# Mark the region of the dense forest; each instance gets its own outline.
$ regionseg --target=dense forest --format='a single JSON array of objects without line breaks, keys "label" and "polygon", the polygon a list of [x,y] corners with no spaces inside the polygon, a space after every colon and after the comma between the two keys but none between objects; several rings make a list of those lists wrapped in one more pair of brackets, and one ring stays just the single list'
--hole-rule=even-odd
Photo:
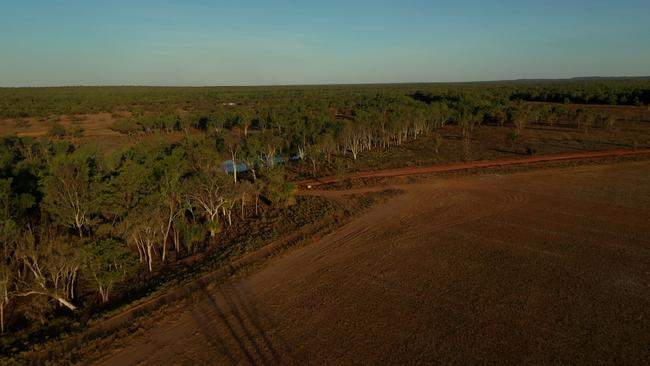
[{"label": "dense forest", "polygon": [[41,329],[57,318],[75,317],[80,311],[87,318],[133,300],[126,292],[159,275],[158,269],[200,253],[208,253],[224,246],[223,236],[237,223],[244,223],[267,212],[276,215],[295,204],[294,185],[287,179],[286,168],[299,164],[309,176],[319,176],[325,169],[336,170],[342,160],[353,163],[366,151],[385,149],[427,136],[437,145],[444,143],[440,130],[450,125],[458,130],[464,145],[471,145],[473,132],[483,126],[508,126],[515,140],[528,125],[539,124],[563,126],[579,130],[615,128],[616,116],[568,106],[574,104],[647,105],[650,101],[650,81],[614,81],[531,84],[442,84],[432,85],[235,88],[147,88],[143,87],[28,89],[0,89],[0,117],[17,119],[44,116],[105,112],[117,115],[110,128],[126,136],[185,131],[185,137],[178,143],[143,144],[106,153],[66,138],[66,131],[55,125],[47,138],[4,136],[0,141],[0,240],[4,254],[0,266],[0,326],[4,335]]},{"label": "dense forest", "polygon": [[245,87],[78,87],[36,88],[0,88],[0,118],[19,118],[82,114],[125,111],[132,113],[176,113],[180,110],[197,113],[204,113],[214,110],[215,102],[245,104],[282,104],[290,102],[300,103],[305,100],[321,100],[333,108],[342,107],[359,97],[379,94],[391,97],[397,97],[419,91],[428,94],[438,95],[450,92],[455,93],[486,95],[503,100],[519,100],[564,103],[617,105],[650,105],[650,79],[614,80],[579,80],[551,81],[418,84],[381,85],[377,84],[360,85]]}]

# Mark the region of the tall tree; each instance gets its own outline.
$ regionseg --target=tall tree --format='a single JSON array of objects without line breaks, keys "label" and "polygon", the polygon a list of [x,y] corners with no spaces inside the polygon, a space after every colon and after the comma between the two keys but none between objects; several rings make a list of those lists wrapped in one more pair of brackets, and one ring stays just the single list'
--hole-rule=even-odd
[{"label": "tall tree", "polygon": [[228,191],[233,183],[229,181],[227,176],[219,171],[215,170],[202,172],[191,180],[189,184],[187,193],[190,198],[191,203],[199,208],[204,214],[205,219],[211,234],[211,236],[215,236],[220,227],[219,222],[219,214],[222,207],[227,203]]},{"label": "tall tree", "polygon": [[183,187],[183,180],[187,172],[185,166],[183,153],[181,149],[175,149],[172,154],[164,158],[159,165],[159,188],[157,216],[162,240],[162,254],[161,258],[164,262],[166,258],[168,239],[175,220],[184,212]]},{"label": "tall tree", "polygon": [[126,276],[127,272],[131,269],[135,262],[132,252],[121,242],[113,238],[103,238],[87,245],[86,250],[84,269],[88,272],[94,280],[103,303],[108,302],[110,293],[115,283]]},{"label": "tall tree", "polygon": [[12,257],[5,257],[4,260],[0,261],[0,333],[4,333],[5,329],[5,309],[11,300],[14,294],[14,290],[15,286],[14,281],[15,263]]},{"label": "tall tree", "polygon": [[60,155],[51,160],[49,174],[44,180],[43,188],[44,192],[44,199],[43,204],[45,208],[59,224],[73,227],[82,238],[90,223],[91,213],[96,196],[94,190],[94,178],[89,165],[94,157],[80,153],[72,155]]}]

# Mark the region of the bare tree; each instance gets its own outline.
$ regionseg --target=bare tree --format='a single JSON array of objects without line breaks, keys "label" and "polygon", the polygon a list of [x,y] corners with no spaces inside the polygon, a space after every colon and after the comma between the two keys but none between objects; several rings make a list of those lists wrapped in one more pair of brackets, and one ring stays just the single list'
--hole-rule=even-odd
[{"label": "bare tree", "polygon": [[439,132],[435,132],[433,138],[434,145],[434,149],[436,154],[439,154],[439,149],[443,142],[443,138],[441,134]]},{"label": "bare tree", "polygon": [[4,258],[6,259],[0,262],[0,332],[4,334],[5,326],[5,308],[9,303],[14,294],[14,287],[15,289],[14,267],[13,258]]},{"label": "bare tree", "polygon": [[156,243],[159,239],[158,231],[149,223],[144,222],[133,227],[130,234],[130,241],[136,248],[138,252],[140,262],[147,264],[150,273],[153,271],[153,265]]},{"label": "bare tree", "polygon": [[161,197],[160,207],[156,212],[155,222],[157,223],[159,232],[161,233],[161,239],[162,253],[161,260],[166,261],[167,245],[174,222],[182,213],[182,202],[180,194],[169,194]]},{"label": "bare tree", "polygon": [[522,107],[520,107],[513,111],[511,118],[513,123],[515,127],[515,135],[520,136],[527,124],[530,116],[527,110]]},{"label": "bare tree", "polygon": [[237,182],[237,161],[239,153],[240,147],[240,136],[239,136],[232,133],[227,136],[226,143],[231,159],[232,166],[233,172],[233,179],[236,184]]},{"label": "bare tree", "polygon": [[77,252],[61,237],[49,232],[43,231],[37,236],[29,229],[17,245],[16,256],[24,270],[21,276],[17,277],[18,289],[16,296],[24,297],[34,295],[46,296],[55,300],[64,306],[75,311],[77,307],[70,302],[74,297],[74,290],[78,271],[81,263],[81,259]]},{"label": "bare tree", "polygon": [[[215,171],[209,171],[201,174],[194,180],[188,193],[191,202],[201,208],[207,221],[217,223],[219,222],[219,214],[221,209],[226,203],[226,191],[228,186],[233,183],[228,184],[223,174]],[[211,236],[215,236],[216,230],[210,230]]]},{"label": "bare tree", "polygon": [[363,133],[360,126],[353,124],[349,124],[345,128],[343,132],[343,138],[344,142],[345,150],[351,152],[355,161],[363,147]]}]

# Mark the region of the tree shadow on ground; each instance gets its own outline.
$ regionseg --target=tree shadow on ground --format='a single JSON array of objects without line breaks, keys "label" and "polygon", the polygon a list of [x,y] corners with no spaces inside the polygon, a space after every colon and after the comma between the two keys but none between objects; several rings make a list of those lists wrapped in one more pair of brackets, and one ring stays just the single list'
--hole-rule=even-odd
[{"label": "tree shadow on ground", "polygon": [[276,334],[270,336],[268,331],[274,328],[268,317],[264,316],[241,285],[227,282],[212,289],[205,288],[199,291],[199,296],[195,309],[191,312],[194,320],[205,340],[210,344],[216,357],[221,358],[229,364],[276,365],[284,364],[288,361],[295,363],[296,359],[287,360],[292,351],[282,337]]}]

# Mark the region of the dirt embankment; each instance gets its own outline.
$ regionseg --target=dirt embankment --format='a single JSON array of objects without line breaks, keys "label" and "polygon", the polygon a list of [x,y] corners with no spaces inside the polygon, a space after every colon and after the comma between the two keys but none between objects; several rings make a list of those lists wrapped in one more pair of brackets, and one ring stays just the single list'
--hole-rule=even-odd
[{"label": "dirt embankment", "polygon": [[413,167],[352,173],[342,176],[331,176],[314,179],[305,180],[296,182],[299,187],[309,189],[312,187],[333,183],[345,180],[352,180],[376,178],[384,178],[420,175],[478,169],[544,163],[578,160],[613,157],[617,157],[641,155],[650,155],[650,148],[642,149],[617,149],[598,151],[570,152],[557,154],[552,154],[537,156],[520,157],[447,164],[439,164],[427,166]]},{"label": "dirt embankment", "polygon": [[610,165],[564,168],[505,175],[474,176],[450,180],[432,180],[404,187],[406,192],[380,205],[341,228],[307,246],[290,251],[247,277],[200,291],[195,302],[167,309],[169,316],[144,331],[111,344],[115,348],[82,355],[102,365],[157,364],[411,364],[415,363],[498,364],[647,364],[650,359],[650,296],[650,161]]}]

